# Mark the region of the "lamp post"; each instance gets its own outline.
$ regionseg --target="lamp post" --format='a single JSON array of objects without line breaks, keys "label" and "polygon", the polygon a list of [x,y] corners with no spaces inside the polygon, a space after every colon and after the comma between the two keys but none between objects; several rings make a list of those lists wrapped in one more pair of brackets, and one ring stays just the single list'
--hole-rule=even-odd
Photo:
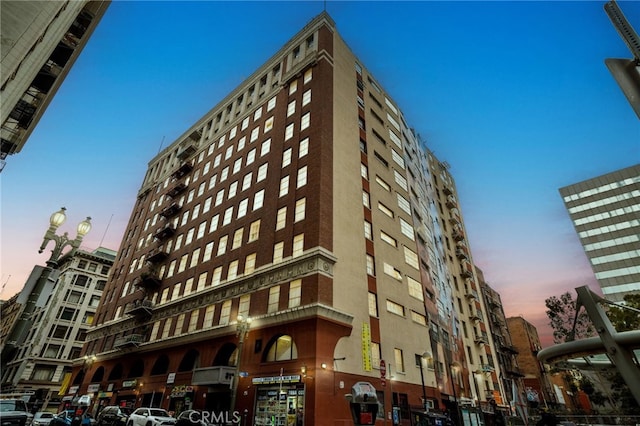
[{"label": "lamp post", "polygon": [[251,318],[245,318],[241,315],[237,315],[237,329],[236,334],[238,338],[238,346],[236,366],[236,370],[233,377],[230,409],[231,415],[234,412],[236,403],[241,361],[244,341],[248,333],[251,322]]},{"label": "lamp post", "polygon": [[[419,365],[421,378],[422,390],[423,407],[426,413],[427,410],[428,412],[428,407],[426,394],[426,390],[424,378],[423,367],[423,361],[429,359],[430,359],[434,356],[429,352],[425,352],[420,356],[419,357]],[[418,356],[415,357],[418,358]]]},{"label": "lamp post", "polygon": [[91,229],[90,216],[78,224],[77,231],[77,235],[72,241],[66,232],[62,236],[55,234],[58,227],[64,223],[66,219],[65,212],[67,208],[63,207],[60,210],[52,214],[50,218],[50,225],[45,234],[38,253],[42,253],[50,241],[54,241],[55,245],[49,258],[46,262],[46,268],[44,268],[30,293],[19,318],[10,333],[2,350],[2,363],[3,365],[12,360],[16,350],[25,340],[27,332],[31,326],[32,321],[31,317],[35,310],[39,299],[53,270],[57,269],[59,260],[62,255],[65,248],[69,246],[71,248],[66,255],[72,256],[79,247],[84,237]]},{"label": "lamp post", "polygon": [[455,362],[450,365],[450,374],[453,393],[454,398],[454,402],[456,409],[457,424],[463,424],[462,421],[461,411],[459,405],[456,388],[457,374],[461,367],[459,363]]}]

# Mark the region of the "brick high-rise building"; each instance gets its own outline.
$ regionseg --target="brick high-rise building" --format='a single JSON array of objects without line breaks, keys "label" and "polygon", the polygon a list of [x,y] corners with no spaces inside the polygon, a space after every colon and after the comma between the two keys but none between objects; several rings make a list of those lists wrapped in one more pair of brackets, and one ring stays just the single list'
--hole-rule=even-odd
[{"label": "brick high-rise building", "polygon": [[324,12],[310,22],[259,69],[149,163],[117,260],[82,355],[97,357],[89,368],[76,367],[74,381],[81,383],[78,393],[91,393],[100,405],[160,406],[177,412],[190,407],[216,413],[246,410],[249,424],[291,424],[297,418],[306,425],[326,425],[352,421],[345,395],[358,380],[375,385],[380,402],[379,418],[387,418],[395,405],[407,425],[411,414],[424,416],[424,406],[468,418],[481,415],[480,407],[490,412],[497,372],[487,326],[453,180],[447,166],[436,159],[406,122],[398,106],[341,39],[331,18]]}]

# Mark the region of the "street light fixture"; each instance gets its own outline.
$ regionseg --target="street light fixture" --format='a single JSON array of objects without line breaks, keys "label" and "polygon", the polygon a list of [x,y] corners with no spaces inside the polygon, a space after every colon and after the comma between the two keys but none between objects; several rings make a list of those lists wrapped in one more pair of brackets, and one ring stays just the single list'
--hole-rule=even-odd
[{"label": "street light fixture", "polygon": [[426,412],[430,408],[428,408],[426,392],[423,369],[423,361],[434,358],[431,352],[426,351],[420,356],[416,355],[416,358],[419,358],[419,365],[421,378],[422,390],[423,407]]},{"label": "street light fixture", "polygon": [[246,318],[239,314],[237,317],[236,331],[236,335],[238,338],[238,345],[236,365],[236,370],[233,378],[230,408],[231,413],[234,413],[235,408],[240,371],[240,367],[244,342],[249,330],[251,322],[251,318]]},{"label": "street light fixture", "polygon": [[62,207],[60,210],[52,214],[50,218],[50,225],[44,236],[43,241],[39,249],[39,253],[42,253],[50,241],[54,240],[55,244],[50,257],[46,262],[47,267],[42,270],[38,279],[28,297],[21,314],[6,340],[6,343],[2,351],[1,359],[3,365],[12,360],[16,352],[17,347],[21,345],[26,337],[27,330],[30,329],[32,322],[32,316],[36,309],[37,304],[49,278],[52,271],[58,267],[58,263],[63,251],[68,245],[72,248],[67,254],[71,257],[79,247],[84,237],[91,229],[90,217],[88,217],[77,226],[77,235],[72,241],[66,232],[62,236],[55,234],[58,227],[64,223],[66,219],[66,208]]}]

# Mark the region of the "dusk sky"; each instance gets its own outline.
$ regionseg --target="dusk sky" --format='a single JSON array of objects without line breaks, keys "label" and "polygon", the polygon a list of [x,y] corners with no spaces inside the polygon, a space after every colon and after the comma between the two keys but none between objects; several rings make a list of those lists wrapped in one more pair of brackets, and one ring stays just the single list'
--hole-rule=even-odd
[{"label": "dusk sky", "polygon": [[[541,2],[350,2],[326,1],[326,7],[346,43],[400,107],[407,120],[441,161],[449,162],[456,184],[473,257],[489,284],[501,293],[507,316],[521,315],[536,326],[545,346],[552,342],[543,300],[586,284],[598,287],[557,189],[640,162],[640,122],[603,62],[606,57],[631,59],[631,54],[604,12],[604,1]],[[89,251],[101,246],[118,249],[148,162],[212,108],[324,8],[325,2],[114,1],[22,151],[9,158],[1,175],[1,299],[7,299],[20,290],[34,265],[45,263],[52,245],[42,254],[37,254],[51,214],[65,205],[68,218],[60,230],[74,236],[77,223],[91,215],[93,227],[81,246]],[[640,1],[617,2],[636,31],[640,31]]]}]

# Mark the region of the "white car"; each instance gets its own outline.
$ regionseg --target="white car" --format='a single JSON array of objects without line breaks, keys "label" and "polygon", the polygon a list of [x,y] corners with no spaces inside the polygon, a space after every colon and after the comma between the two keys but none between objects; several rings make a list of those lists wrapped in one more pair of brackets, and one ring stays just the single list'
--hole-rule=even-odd
[{"label": "white car", "polygon": [[176,419],[170,416],[168,412],[163,409],[155,408],[139,408],[130,414],[127,422],[127,426],[174,426],[176,423]]},{"label": "white car", "polygon": [[48,426],[51,421],[54,417],[54,414],[50,412],[36,412],[36,413],[33,419],[32,424],[34,426]]}]

